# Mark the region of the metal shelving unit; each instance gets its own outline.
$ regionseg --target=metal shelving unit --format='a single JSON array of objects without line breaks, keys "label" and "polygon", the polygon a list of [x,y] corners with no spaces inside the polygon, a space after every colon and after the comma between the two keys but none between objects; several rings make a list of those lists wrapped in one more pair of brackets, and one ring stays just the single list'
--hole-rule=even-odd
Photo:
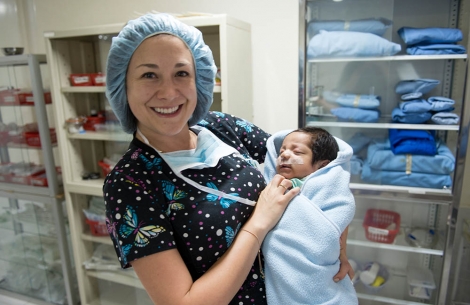
[{"label": "metal shelving unit", "polygon": [[[461,43],[468,48],[468,26],[469,0],[432,1],[378,0],[329,1],[325,0],[300,0],[299,7],[299,126],[318,126],[347,141],[355,134],[360,132],[380,138],[388,138],[388,129],[427,130],[435,131],[438,137],[445,141],[455,157],[455,168],[452,174],[452,187],[443,189],[386,184],[379,181],[372,184],[363,181],[360,175],[352,175],[350,186],[356,200],[356,216],[350,227],[348,238],[348,257],[363,264],[375,260],[389,269],[390,277],[382,288],[373,290],[358,281],[355,285],[361,304],[401,304],[405,305],[424,304],[446,304],[455,234],[455,224],[461,200],[462,179],[465,168],[464,146],[469,137],[464,131],[470,128],[470,112],[467,108],[467,54],[451,55],[405,55],[405,46],[396,31],[402,26],[417,27],[439,27],[460,28],[465,37]],[[350,21],[381,17],[391,20],[392,24],[382,37],[402,46],[402,51],[392,56],[307,58],[307,47],[312,35],[308,30],[309,22],[315,20],[339,20]],[[455,111],[460,117],[459,125],[413,124],[392,123],[391,112],[400,100],[394,88],[399,80],[426,78],[441,80],[439,86],[433,92],[432,96],[442,96],[455,99]],[[351,94],[380,94],[380,117],[377,123],[367,123],[339,120],[321,107],[326,105],[318,91],[319,86],[325,91],[340,88]],[[371,208],[393,211],[401,214],[401,224],[399,232],[392,243],[382,243],[367,239],[363,221],[366,211]],[[437,285],[430,298],[413,298],[408,291],[407,271],[412,265],[431,270]],[[418,227],[435,232],[436,241],[432,246],[418,247],[407,240],[409,229]],[[366,92],[355,92],[367,87],[371,89]]]}]

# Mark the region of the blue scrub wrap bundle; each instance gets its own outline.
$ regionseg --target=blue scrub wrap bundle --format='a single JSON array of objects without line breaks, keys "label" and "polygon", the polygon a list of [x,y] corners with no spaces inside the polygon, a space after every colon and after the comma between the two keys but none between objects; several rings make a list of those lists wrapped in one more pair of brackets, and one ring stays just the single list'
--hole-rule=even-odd
[{"label": "blue scrub wrap bundle", "polygon": [[118,36],[113,38],[107,61],[107,78],[106,95],[114,112],[118,118],[125,132],[132,133],[136,131],[137,120],[131,111],[127,101],[126,82],[126,73],[131,57],[139,45],[147,38],[160,34],[169,34],[179,38],[185,43],[191,52],[193,57],[196,73],[197,105],[192,116],[189,120],[189,126],[197,124],[207,113],[213,101],[213,90],[215,82],[216,68],[210,48],[204,43],[202,35],[200,31],[194,27],[187,25],[170,15],[161,13],[162,14],[146,14],[134,20],[129,21],[121,31]]}]

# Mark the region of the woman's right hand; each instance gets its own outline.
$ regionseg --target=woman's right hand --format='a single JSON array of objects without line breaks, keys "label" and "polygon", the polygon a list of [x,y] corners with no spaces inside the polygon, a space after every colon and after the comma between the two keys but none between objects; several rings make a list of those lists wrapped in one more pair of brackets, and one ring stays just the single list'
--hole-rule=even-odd
[{"label": "woman's right hand", "polygon": [[301,188],[292,188],[292,182],[288,179],[286,179],[277,173],[271,181],[261,193],[256,205],[255,209],[251,216],[251,218],[245,226],[249,226],[262,236],[263,236],[277,224],[288,204],[299,192]]}]

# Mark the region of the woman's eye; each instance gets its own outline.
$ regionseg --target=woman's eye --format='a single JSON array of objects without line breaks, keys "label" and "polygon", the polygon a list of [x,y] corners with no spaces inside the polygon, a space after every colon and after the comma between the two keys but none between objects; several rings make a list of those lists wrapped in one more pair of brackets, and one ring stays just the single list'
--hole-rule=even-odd
[{"label": "woman's eye", "polygon": [[150,72],[146,72],[148,73],[145,73],[141,76],[144,78],[154,78],[156,77],[154,73]]},{"label": "woman's eye", "polygon": [[178,76],[184,76],[182,77],[187,76],[190,74],[188,72],[184,71],[180,71],[175,74]]}]

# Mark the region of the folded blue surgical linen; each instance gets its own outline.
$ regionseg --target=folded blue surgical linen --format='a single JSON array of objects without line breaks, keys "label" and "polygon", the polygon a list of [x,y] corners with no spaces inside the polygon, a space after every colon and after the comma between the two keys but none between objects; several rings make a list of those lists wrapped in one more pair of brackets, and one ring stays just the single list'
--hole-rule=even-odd
[{"label": "folded blue surgical linen", "polygon": [[419,93],[425,94],[427,93],[436,87],[440,82],[439,80],[429,79],[415,79],[411,80],[403,80],[397,83],[396,87],[395,88],[395,92],[398,94],[403,94],[421,92]]},{"label": "folded blue surgical linen", "polygon": [[382,37],[386,30],[392,25],[392,21],[385,18],[370,18],[368,19],[364,19],[348,21],[340,20],[313,20],[308,23],[308,27],[307,31],[310,36],[318,34],[320,30],[331,31],[348,31],[368,33],[374,34]]},{"label": "folded blue surgical linen", "polygon": [[341,106],[347,107],[351,107],[365,109],[377,109],[380,105],[380,97],[376,95],[364,95],[346,94],[338,92],[332,91],[323,91],[323,97],[326,101],[339,104]]},{"label": "folded blue surgical linen", "polygon": [[437,152],[435,137],[435,131],[418,130],[396,129],[389,129],[389,137],[391,149],[394,154],[414,154],[429,155],[434,156]]},{"label": "folded blue surgical linen", "polygon": [[428,98],[428,102],[430,102],[432,107],[431,110],[435,112],[445,111],[449,111],[453,110],[455,102],[454,100],[449,98],[437,96],[433,96],[433,97]]},{"label": "folded blue surgical linen", "polygon": [[419,44],[446,44],[455,43],[462,40],[463,36],[461,30],[454,28],[438,28],[434,27],[422,28],[402,27],[397,31],[399,35],[405,43],[405,44],[409,46]]},{"label": "folded blue surgical linen", "polygon": [[350,164],[351,166],[351,175],[360,175],[362,171],[362,167],[364,162],[359,156],[353,155],[351,158]]},{"label": "folded blue surgical linen", "polygon": [[448,112],[437,112],[439,113],[435,113],[431,118],[432,122],[436,123],[434,124],[445,125],[454,125],[459,123],[459,117],[457,114]]},{"label": "folded blue surgical linen", "polygon": [[387,139],[383,139],[379,140],[376,140],[368,146],[367,157],[365,161],[371,169],[386,171],[395,171],[400,172],[438,174],[448,175],[453,172],[455,165],[455,158],[449,148],[442,142],[437,142],[437,153],[433,155],[405,154],[394,154],[391,148],[390,141]]},{"label": "folded blue surgical linen", "polygon": [[401,99],[402,101],[406,101],[418,99],[422,97],[423,93],[419,92],[410,92],[412,93],[408,93],[401,95]]},{"label": "folded blue surgical linen", "polygon": [[366,122],[370,123],[377,122],[379,118],[379,112],[375,110],[369,110],[356,108],[344,107],[337,107],[339,108],[334,108],[329,111],[340,120],[343,121]]},{"label": "folded blue surgical linen", "polygon": [[384,171],[373,169],[365,162],[362,169],[361,179],[365,182],[369,183],[385,185],[393,185],[411,187],[443,189],[451,188],[452,184],[452,179],[450,175],[441,175],[422,173],[416,173],[406,174],[405,172],[391,171]]},{"label": "folded blue surgical linen", "polygon": [[307,54],[307,58],[310,59],[321,57],[354,57],[391,56],[401,51],[401,46],[376,35],[368,33],[352,32],[341,31],[333,32],[329,32],[321,30],[320,33],[312,37],[308,44]]},{"label": "folded blue surgical linen", "polygon": [[[336,137],[339,148],[337,158],[324,167],[306,177],[299,194],[292,199],[276,226],[266,236],[261,247],[265,261],[265,277],[267,301],[269,305],[303,304],[329,304],[358,305],[358,300],[351,279],[347,276],[336,284],[332,279],[339,269],[340,236],[353,219],[355,211],[355,200],[349,188],[350,175],[349,170],[352,151],[351,146]],[[276,161],[283,138],[292,130],[287,130],[276,133],[267,140],[267,154],[265,163],[264,176],[267,181],[271,181],[276,173]]]},{"label": "folded blue surgical linen", "polygon": [[456,54],[466,54],[466,48],[460,45],[444,44],[433,44],[431,45],[423,45],[408,47],[405,52],[410,55],[435,55]]},{"label": "folded blue surgical linen", "polygon": [[412,113],[407,113],[403,112],[400,108],[394,108],[392,111],[392,121],[396,123],[418,124],[420,124],[424,123],[430,119],[432,115],[430,112]]},{"label": "folded blue surgical linen", "polygon": [[360,153],[363,149],[367,147],[372,140],[372,139],[361,132],[356,132],[353,136],[346,141],[352,148],[353,149],[353,153],[356,154]]},{"label": "folded blue surgical linen", "polygon": [[432,104],[426,100],[424,99],[417,99],[413,100],[409,100],[405,102],[401,102],[399,103],[399,107],[402,112],[406,114],[409,113],[418,113],[427,112],[431,110],[432,108]]}]

